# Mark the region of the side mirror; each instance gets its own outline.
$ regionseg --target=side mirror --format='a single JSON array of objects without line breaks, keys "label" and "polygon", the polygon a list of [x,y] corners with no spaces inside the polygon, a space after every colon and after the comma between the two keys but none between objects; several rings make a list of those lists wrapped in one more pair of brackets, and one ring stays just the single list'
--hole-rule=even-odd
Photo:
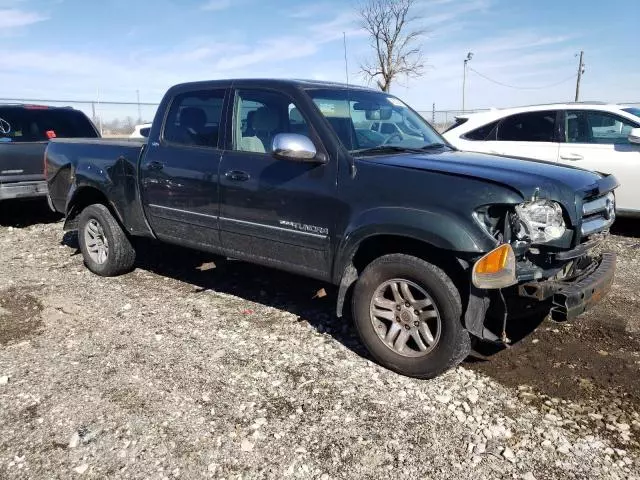
[{"label": "side mirror", "polygon": [[147,138],[149,137],[150,129],[150,127],[144,127],[146,128],[141,128],[140,131],[141,136]]},{"label": "side mirror", "polygon": [[628,138],[629,142],[633,144],[640,144],[640,128],[633,128],[630,132]]},{"label": "side mirror", "polygon": [[318,156],[317,151],[312,141],[307,137],[303,135],[291,133],[282,133],[275,136],[272,143],[272,148],[273,154],[276,158],[293,161],[313,163],[325,163],[325,161]]}]

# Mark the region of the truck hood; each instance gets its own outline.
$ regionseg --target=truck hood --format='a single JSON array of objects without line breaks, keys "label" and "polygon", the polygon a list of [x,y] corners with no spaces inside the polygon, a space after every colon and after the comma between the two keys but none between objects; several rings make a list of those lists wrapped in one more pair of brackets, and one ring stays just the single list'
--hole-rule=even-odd
[{"label": "truck hood", "polygon": [[594,172],[574,167],[543,161],[513,157],[456,151],[443,150],[420,154],[398,154],[370,157],[366,160],[374,163],[405,168],[471,177],[500,184],[517,191],[525,199],[531,198],[538,189],[540,197],[564,202],[567,207],[575,203],[577,193],[581,196],[600,189],[603,176]]}]

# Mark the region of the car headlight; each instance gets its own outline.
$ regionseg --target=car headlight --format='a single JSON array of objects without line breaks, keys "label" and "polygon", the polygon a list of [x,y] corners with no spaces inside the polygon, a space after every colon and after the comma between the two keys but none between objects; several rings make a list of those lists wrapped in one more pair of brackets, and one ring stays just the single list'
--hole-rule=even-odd
[{"label": "car headlight", "polygon": [[529,239],[533,244],[546,243],[561,238],[564,234],[566,229],[561,206],[556,202],[542,199],[523,203],[515,207],[516,212],[520,222],[520,228],[516,231],[516,235],[520,240]]}]

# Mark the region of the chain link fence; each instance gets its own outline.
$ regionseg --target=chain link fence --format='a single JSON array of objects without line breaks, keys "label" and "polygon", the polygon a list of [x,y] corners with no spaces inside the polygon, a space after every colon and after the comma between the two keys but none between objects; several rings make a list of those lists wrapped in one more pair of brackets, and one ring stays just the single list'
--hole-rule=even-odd
[{"label": "chain link fence", "polygon": [[[28,104],[54,106],[68,106],[82,111],[91,118],[104,137],[127,136],[132,133],[136,125],[151,122],[159,105],[155,103],[119,102],[81,101],[73,101],[49,99],[22,99],[0,98],[0,104]],[[486,111],[490,109],[456,110],[421,110],[417,112],[441,133],[455,122],[455,118],[459,115]],[[640,103],[628,102],[623,105],[640,106]]]},{"label": "chain link fence", "polygon": [[484,111],[488,111],[488,109],[476,109],[472,110],[433,110],[429,111],[421,110],[417,112],[437,130],[437,131],[442,132],[454,123],[457,116]]},{"label": "chain link fence", "polygon": [[78,101],[47,99],[24,99],[0,98],[0,104],[24,104],[57,107],[70,107],[82,111],[90,118],[105,137],[121,137],[130,135],[134,130],[135,126],[144,123],[148,123],[153,120],[158,104],[154,103],[120,102]]},{"label": "chain link fence", "polygon": [[[455,121],[456,117],[464,114],[468,114],[480,112],[489,111],[490,109],[452,110],[436,110],[434,109],[430,111],[424,110],[417,111],[419,114],[440,132],[442,132],[452,125]],[[620,102],[619,105],[622,105],[632,107],[640,107],[640,102]]]}]

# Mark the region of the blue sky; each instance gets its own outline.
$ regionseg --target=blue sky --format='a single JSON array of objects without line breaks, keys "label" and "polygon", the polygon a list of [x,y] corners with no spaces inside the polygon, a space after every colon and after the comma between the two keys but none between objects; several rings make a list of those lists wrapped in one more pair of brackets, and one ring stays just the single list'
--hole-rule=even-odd
[{"label": "blue sky", "polygon": [[[182,81],[237,77],[285,77],[345,80],[342,32],[347,34],[350,82],[365,83],[356,70],[370,52],[366,37],[357,25],[353,5],[347,0],[319,0],[315,3],[286,0],[0,0],[0,97],[81,99],[134,100],[139,89],[142,101],[158,101],[168,86]],[[637,52],[637,23],[640,16],[640,0],[597,2],[597,9],[584,0],[424,0],[416,9],[429,33],[421,39],[428,66],[422,79],[402,80],[391,91],[419,110],[429,110],[435,101],[437,109],[460,109],[463,60],[469,50],[475,52],[470,67],[497,81],[519,87],[538,87],[553,84],[577,73],[576,53],[585,49],[586,70],[581,91],[582,99],[640,103],[640,57]],[[572,100],[576,81],[570,80],[554,87],[539,89],[502,88],[470,71],[468,78],[467,107],[474,108]]]}]

